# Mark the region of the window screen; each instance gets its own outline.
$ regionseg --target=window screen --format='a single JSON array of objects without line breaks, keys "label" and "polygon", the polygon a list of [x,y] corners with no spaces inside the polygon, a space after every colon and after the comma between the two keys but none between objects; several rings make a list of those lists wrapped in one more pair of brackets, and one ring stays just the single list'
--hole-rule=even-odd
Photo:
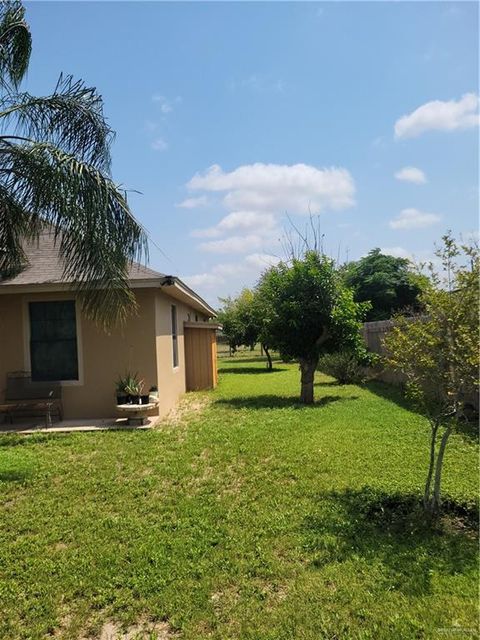
[{"label": "window screen", "polygon": [[177,310],[175,305],[171,305],[171,314],[172,336],[173,362],[173,367],[178,367],[178,347],[177,324]]},{"label": "window screen", "polygon": [[30,332],[30,352],[32,381],[45,381],[78,380],[78,364],[75,301],[56,301],[52,302],[29,302]]}]

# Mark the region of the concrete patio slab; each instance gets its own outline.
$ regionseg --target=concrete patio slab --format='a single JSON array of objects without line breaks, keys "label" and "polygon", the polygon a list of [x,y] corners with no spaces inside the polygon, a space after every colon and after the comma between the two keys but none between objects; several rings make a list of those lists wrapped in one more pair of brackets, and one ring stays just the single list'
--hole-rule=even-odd
[{"label": "concrete patio slab", "polygon": [[158,420],[158,416],[145,417],[146,424],[137,426],[128,425],[128,418],[94,419],[65,420],[54,422],[52,426],[47,428],[43,419],[31,419],[27,421],[16,422],[12,424],[6,423],[0,423],[0,434],[13,433],[27,435],[38,433],[57,433],[88,432],[110,430],[148,430],[152,428]]}]

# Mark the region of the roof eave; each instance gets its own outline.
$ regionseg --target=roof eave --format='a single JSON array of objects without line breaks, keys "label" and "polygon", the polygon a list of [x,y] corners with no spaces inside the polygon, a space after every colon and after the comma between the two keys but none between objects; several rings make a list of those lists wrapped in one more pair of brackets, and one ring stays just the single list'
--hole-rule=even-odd
[{"label": "roof eave", "polygon": [[163,279],[162,288],[166,288],[168,294],[170,288],[186,298],[188,303],[194,308],[196,308],[210,317],[213,318],[217,315],[215,311],[208,303],[176,276],[167,276]]},{"label": "roof eave", "polygon": [[[166,289],[166,293],[171,294],[175,291],[178,295],[171,296],[184,301],[209,317],[216,317],[216,312],[211,306],[176,276],[168,276],[160,278],[133,279],[128,282],[132,289],[147,288],[159,288]],[[37,293],[74,290],[74,283],[58,282],[31,284],[11,284],[3,283],[0,287],[0,294],[27,293]]]}]

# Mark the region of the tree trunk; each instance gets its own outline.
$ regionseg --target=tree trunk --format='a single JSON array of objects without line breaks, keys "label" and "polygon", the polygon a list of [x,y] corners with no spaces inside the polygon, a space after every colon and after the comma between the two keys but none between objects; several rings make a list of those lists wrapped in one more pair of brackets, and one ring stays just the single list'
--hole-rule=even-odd
[{"label": "tree trunk", "polygon": [[322,344],[329,339],[330,335],[329,331],[327,327],[323,327],[319,337],[316,341],[315,355],[311,354],[309,358],[301,358],[299,361],[301,372],[301,388],[300,401],[305,404],[313,404],[314,400],[314,375],[318,364],[319,356],[319,350]]},{"label": "tree trunk", "polygon": [[442,437],[439,448],[435,470],[434,487],[433,496],[431,502],[431,512],[434,516],[440,510],[441,504],[441,477],[443,464],[443,460],[447,442],[452,430],[451,427],[447,427]]},{"label": "tree trunk", "polygon": [[273,368],[271,356],[267,345],[263,344],[262,347],[263,351],[264,351],[267,358],[267,369],[268,371],[272,371]]},{"label": "tree trunk", "polygon": [[425,488],[423,501],[424,509],[428,511],[429,509],[431,493],[431,486],[433,474],[435,466],[435,456],[436,440],[439,424],[436,419],[431,426],[431,434],[430,453],[429,466]]},{"label": "tree trunk", "polygon": [[301,388],[300,401],[305,404],[313,404],[314,400],[314,376],[317,364],[318,364],[318,357],[314,359],[300,359],[301,381]]}]

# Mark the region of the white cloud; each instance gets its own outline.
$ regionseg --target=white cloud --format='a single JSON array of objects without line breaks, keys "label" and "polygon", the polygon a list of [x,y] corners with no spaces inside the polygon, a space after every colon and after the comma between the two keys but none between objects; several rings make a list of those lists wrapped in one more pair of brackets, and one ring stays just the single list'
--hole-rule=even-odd
[{"label": "white cloud", "polygon": [[477,244],[480,240],[480,234],[479,230],[469,230],[471,231],[464,232],[460,234],[460,239],[461,237],[462,242],[468,243],[472,242]]},{"label": "white cloud", "polygon": [[389,224],[392,229],[401,229],[405,230],[410,229],[417,229],[430,227],[441,220],[441,218],[438,214],[423,212],[414,208],[407,208],[402,210],[398,216],[392,220],[391,220]]},{"label": "white cloud", "polygon": [[275,219],[273,215],[268,213],[262,214],[252,211],[236,211],[229,214],[220,221],[217,227],[223,232],[237,231],[238,230],[264,232],[272,229],[275,225]]},{"label": "white cloud", "polygon": [[413,255],[407,250],[399,246],[394,247],[389,247],[381,248],[381,253],[387,255],[399,258],[405,258],[413,261]]},{"label": "white cloud", "polygon": [[233,262],[231,263],[222,263],[215,265],[212,269],[212,273],[224,279],[229,278],[243,274],[249,269],[244,262]]},{"label": "white cloud", "polygon": [[247,286],[252,286],[264,270],[280,261],[279,257],[264,253],[252,253],[236,261],[216,264],[209,271],[189,276],[182,276],[182,279],[190,286],[204,293],[207,297],[223,295],[227,295],[240,290]]},{"label": "white cloud", "polygon": [[[213,165],[204,172],[195,174],[187,184],[189,191],[200,192],[199,198],[211,193],[223,194],[221,202],[227,213],[216,225],[190,232],[193,237],[212,240],[198,244],[200,251],[212,253],[252,253],[262,250],[272,251],[282,234],[278,220],[284,213],[306,215],[327,210],[339,210],[354,205],[355,185],[350,173],[344,168],[319,169],[305,164],[283,165],[257,163],[250,165],[242,165],[230,172],[224,172],[219,165]],[[184,203],[194,201],[196,198],[188,198]]]},{"label": "white cloud", "polygon": [[210,228],[195,230],[190,233],[194,237],[208,237],[212,238],[221,236],[230,233],[241,233],[262,235],[269,235],[273,233],[276,227],[276,221],[274,215],[270,213],[260,213],[253,211],[234,211],[226,216],[216,225]]},{"label": "white cloud", "polygon": [[410,167],[405,167],[398,171],[394,174],[396,179],[402,181],[410,182],[416,184],[425,184],[427,181],[425,174],[422,170],[415,167],[409,166]]},{"label": "white cloud", "polygon": [[157,138],[151,142],[151,148],[156,151],[164,151],[168,149],[168,144],[163,138],[159,137]]},{"label": "white cloud", "polygon": [[395,138],[403,138],[416,137],[429,130],[450,131],[478,126],[479,122],[478,108],[479,104],[479,96],[473,93],[466,93],[458,100],[443,101],[437,100],[429,102],[421,106],[411,113],[403,116],[395,122]]},{"label": "white cloud", "polygon": [[194,238],[217,238],[222,235],[216,226],[212,226],[214,227],[210,227],[202,229],[195,229],[190,232],[190,236]]},{"label": "white cloud", "polygon": [[263,253],[254,253],[246,256],[245,259],[246,264],[256,269],[264,270],[268,268],[277,264],[280,262],[280,258],[269,254]]},{"label": "white cloud", "polygon": [[177,96],[172,100],[162,95],[156,94],[152,96],[152,100],[157,103],[158,103],[160,107],[160,111],[165,115],[173,111],[173,105],[182,101],[182,98],[179,96]]},{"label": "white cloud", "polygon": [[182,280],[189,286],[193,288],[198,287],[210,289],[215,287],[224,283],[224,279],[220,276],[212,273],[202,273],[198,274],[189,276],[182,276]]},{"label": "white cloud", "polygon": [[342,168],[319,169],[306,164],[284,165],[256,163],[252,165],[243,165],[231,172],[224,172],[219,165],[212,165],[204,174],[196,174],[186,186],[191,190],[201,190],[211,192],[226,192],[223,203],[231,211],[242,210],[278,213],[288,212],[301,214],[318,213],[326,209],[340,210],[354,205],[355,185],[349,172]]},{"label": "white cloud", "polygon": [[199,196],[201,197],[196,197],[184,199],[183,201],[175,205],[176,207],[181,208],[192,209],[206,206],[208,204],[208,200],[206,196]]},{"label": "white cloud", "polygon": [[199,247],[204,252],[224,254],[225,253],[243,253],[247,251],[255,250],[260,248],[263,241],[261,236],[253,234],[243,236],[232,236],[224,239],[206,242],[200,244]]}]

